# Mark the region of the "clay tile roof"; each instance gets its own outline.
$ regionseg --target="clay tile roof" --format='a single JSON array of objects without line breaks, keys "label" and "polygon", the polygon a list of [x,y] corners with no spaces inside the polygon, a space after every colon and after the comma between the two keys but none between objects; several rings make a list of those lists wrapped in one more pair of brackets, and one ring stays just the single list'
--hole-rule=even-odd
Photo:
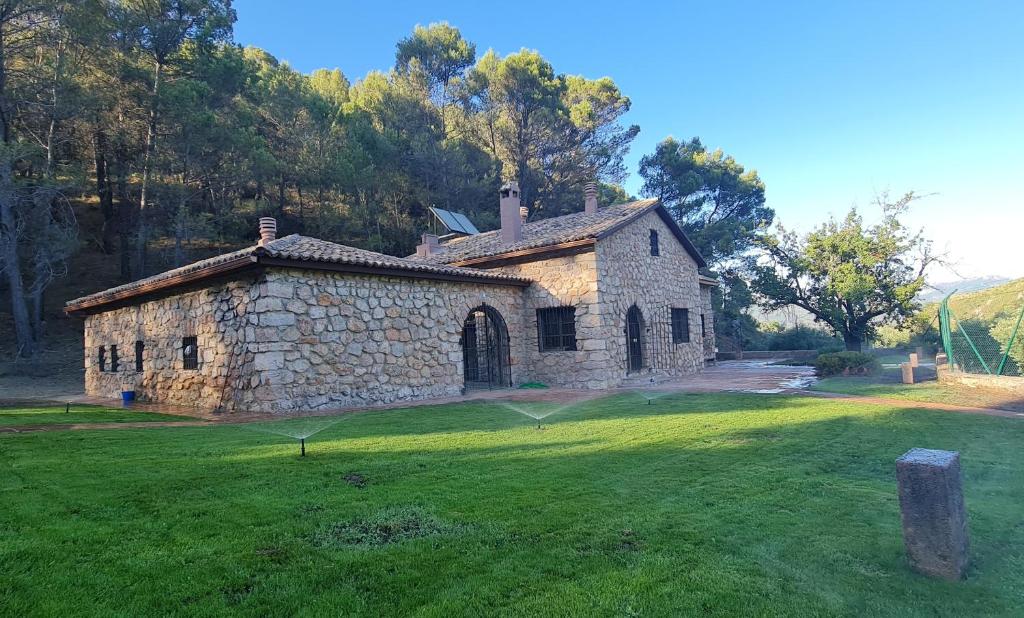
[{"label": "clay tile roof", "polygon": [[581,212],[529,222],[523,225],[523,237],[521,241],[511,244],[502,243],[500,229],[478,234],[456,238],[443,243],[444,252],[425,257],[411,256],[407,259],[438,264],[450,264],[490,257],[497,259],[504,254],[591,239],[596,240],[607,236],[649,212],[656,211],[700,266],[705,266],[703,258],[657,199],[645,199],[599,208],[595,215]]},{"label": "clay tile roof", "polygon": [[291,235],[271,242],[260,248],[255,248],[256,253],[270,257],[298,262],[345,264],[442,275],[451,275],[494,280],[499,279],[514,282],[529,282],[529,279],[484,270],[452,266],[444,264],[431,264],[406,258],[396,257],[318,239],[296,235]]},{"label": "clay tile roof", "polygon": [[507,281],[512,284],[529,284],[529,279],[489,271],[438,264],[430,264],[382,254],[322,240],[293,234],[272,241],[262,246],[254,246],[202,260],[188,265],[69,301],[65,305],[65,312],[76,312],[156,291],[190,284],[200,280],[263,264],[299,268],[322,268],[326,265],[343,265],[353,267],[353,272],[374,273],[396,276],[406,274],[420,278],[455,279],[478,279],[491,282]]}]

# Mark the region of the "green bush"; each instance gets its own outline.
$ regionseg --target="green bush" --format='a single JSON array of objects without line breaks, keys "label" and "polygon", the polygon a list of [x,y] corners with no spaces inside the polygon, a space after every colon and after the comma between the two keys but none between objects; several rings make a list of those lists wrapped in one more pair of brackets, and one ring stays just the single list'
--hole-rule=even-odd
[{"label": "green bush", "polygon": [[840,375],[871,375],[880,369],[879,363],[875,357],[859,352],[844,351],[819,355],[815,362],[816,373],[820,376],[825,377]]},{"label": "green bush", "polygon": [[842,341],[822,329],[808,326],[796,326],[791,328],[779,329],[765,329],[765,349],[773,351],[804,350],[817,350],[822,353],[842,350],[844,346]]}]

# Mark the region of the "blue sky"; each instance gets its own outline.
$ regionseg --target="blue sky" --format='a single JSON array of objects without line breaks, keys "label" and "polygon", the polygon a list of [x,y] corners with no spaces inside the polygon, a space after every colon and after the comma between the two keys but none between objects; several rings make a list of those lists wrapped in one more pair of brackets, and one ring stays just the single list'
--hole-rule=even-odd
[{"label": "blue sky", "polygon": [[[483,52],[490,47],[503,54],[525,47],[540,50],[558,72],[612,77],[633,103],[626,120],[642,128],[626,163],[632,174],[625,186],[638,194],[637,161],[666,136],[699,136],[708,147],[720,147],[750,169],[757,169],[767,186],[767,200],[787,226],[804,229],[855,204],[871,217],[870,201],[877,191],[930,193],[917,204],[911,220],[953,256],[962,275],[1024,276],[1024,260],[1015,259],[1024,229],[1024,7],[1024,2],[671,2],[650,6],[637,2],[334,2],[326,0],[292,0],[284,13],[280,2],[267,0],[238,0],[235,38],[240,44],[260,46],[304,73],[320,67],[339,68],[352,80],[392,65],[395,43],[419,24],[448,20]],[[954,279],[954,274],[938,270],[933,281]]]}]

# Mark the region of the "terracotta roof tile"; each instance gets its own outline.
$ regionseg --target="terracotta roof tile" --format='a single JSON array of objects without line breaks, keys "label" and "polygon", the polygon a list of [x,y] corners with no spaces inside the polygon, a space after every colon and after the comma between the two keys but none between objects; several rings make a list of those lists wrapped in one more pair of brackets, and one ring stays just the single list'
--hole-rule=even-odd
[{"label": "terracotta roof tile", "polygon": [[438,264],[449,264],[489,257],[497,257],[507,253],[553,246],[576,241],[603,238],[649,212],[657,212],[701,268],[706,265],[702,256],[657,199],[645,199],[599,208],[595,214],[580,212],[526,223],[523,227],[523,239],[517,243],[506,244],[501,240],[500,229],[474,235],[455,238],[442,244],[445,250],[441,253],[423,257],[413,255],[408,258],[415,261]]},{"label": "terracotta roof tile", "polygon": [[306,261],[311,267],[317,264],[341,264],[401,271],[431,275],[477,278],[487,280],[506,280],[510,282],[527,283],[527,279],[484,270],[429,263],[391,256],[309,237],[293,234],[272,241],[263,246],[254,246],[202,260],[188,265],[69,301],[64,306],[70,311],[108,299],[123,299],[132,295],[190,275],[196,275],[235,263],[248,261],[255,265],[260,257],[266,257],[295,262],[294,267],[301,268]]}]

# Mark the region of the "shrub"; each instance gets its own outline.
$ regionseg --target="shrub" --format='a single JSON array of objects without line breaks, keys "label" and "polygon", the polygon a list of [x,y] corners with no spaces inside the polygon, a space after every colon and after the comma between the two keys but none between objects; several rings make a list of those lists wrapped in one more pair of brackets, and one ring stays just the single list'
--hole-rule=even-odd
[{"label": "shrub", "polygon": [[772,332],[766,333],[766,349],[773,351],[800,350],[817,350],[822,353],[843,350],[843,342],[822,329],[806,326],[796,326],[791,328],[783,329]]},{"label": "shrub", "polygon": [[825,377],[839,375],[869,375],[876,372],[880,367],[877,359],[870,355],[859,352],[844,351],[819,355],[815,362],[816,373],[820,376]]}]

